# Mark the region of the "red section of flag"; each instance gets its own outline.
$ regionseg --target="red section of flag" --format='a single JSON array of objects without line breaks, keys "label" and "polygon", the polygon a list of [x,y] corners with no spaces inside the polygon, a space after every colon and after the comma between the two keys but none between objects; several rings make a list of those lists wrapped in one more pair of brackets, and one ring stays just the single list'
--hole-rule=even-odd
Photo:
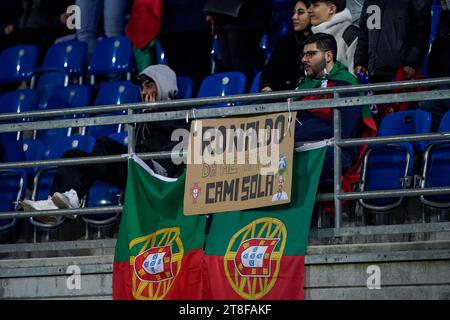
[{"label": "red section of flag", "polygon": [[[183,258],[181,269],[168,293],[167,294],[164,299],[169,300],[197,300],[202,299],[201,280],[202,282],[201,268],[203,256],[203,249],[190,250],[187,255]],[[113,300],[133,300],[134,298],[132,294],[132,276],[134,272],[134,266],[127,262],[113,262]],[[169,279],[161,280],[161,282],[166,281]]]},{"label": "red section of flag", "polygon": [[[283,256],[280,262],[279,273],[275,275],[276,279],[272,288],[267,288],[266,284],[270,283],[271,278],[265,277],[244,277],[236,273],[230,275],[237,285],[242,285],[242,292],[246,292],[250,291],[257,292],[263,292],[268,291],[260,298],[263,300],[304,300],[304,281],[305,277],[304,256]],[[235,299],[244,300],[230,285],[229,280],[225,273],[223,256],[205,255],[204,260],[203,278],[204,290],[204,299],[219,300]],[[247,281],[243,285],[242,281]]]}]

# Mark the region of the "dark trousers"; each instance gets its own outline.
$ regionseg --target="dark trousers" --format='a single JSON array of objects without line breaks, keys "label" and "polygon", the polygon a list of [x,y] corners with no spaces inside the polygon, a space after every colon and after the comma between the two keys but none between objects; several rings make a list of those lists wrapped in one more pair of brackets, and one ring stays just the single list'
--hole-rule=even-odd
[{"label": "dark trousers", "polygon": [[[78,165],[62,166],[58,167],[52,186],[51,195],[55,192],[64,192],[74,188],[80,199],[84,198],[88,193],[93,184],[97,181],[105,182],[119,188],[125,188],[127,179],[127,162],[117,162],[115,163],[105,163]],[[128,152],[125,146],[107,137],[102,137],[97,140],[91,154],[80,150],[70,150],[65,152],[61,158],[71,158],[91,156],[102,156],[124,154]]]},{"label": "dark trousers", "polygon": [[249,87],[253,79],[255,73],[255,69],[261,69],[263,65],[262,57],[259,53],[259,45],[263,32],[259,30],[231,29],[218,29],[218,35],[223,62],[225,71],[239,71],[244,73],[247,77],[247,87]]},{"label": "dark trousers", "polygon": [[196,96],[201,82],[206,76],[210,74],[211,46],[211,34],[206,30],[204,31],[175,32],[163,34],[160,37],[161,42],[166,54],[167,60],[177,75],[186,76],[190,77],[194,80],[193,96]]}]

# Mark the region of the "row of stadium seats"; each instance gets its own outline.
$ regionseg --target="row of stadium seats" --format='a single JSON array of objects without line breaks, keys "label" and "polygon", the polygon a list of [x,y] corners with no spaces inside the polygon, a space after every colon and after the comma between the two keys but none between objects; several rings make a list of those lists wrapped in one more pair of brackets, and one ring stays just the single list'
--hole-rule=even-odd
[{"label": "row of stadium seats", "polygon": [[[450,186],[450,141],[424,141],[396,143],[370,146],[365,156],[362,172],[362,179],[359,187],[360,191],[370,191],[413,188],[426,188]],[[431,117],[429,113],[421,110],[410,110],[390,114],[383,119],[379,129],[378,136],[421,134],[430,133]],[[360,199],[361,206],[366,209],[377,212],[390,212],[404,203],[404,197],[387,197],[376,199]],[[439,209],[450,209],[450,195],[420,196],[422,203],[427,207]],[[439,128],[438,132],[450,132],[450,112],[449,110],[442,119]]]},{"label": "row of stadium seats", "polygon": [[[34,139],[24,139],[24,134],[19,132],[0,134],[6,162],[46,160],[57,159],[65,150],[74,146],[85,151],[90,151],[95,139],[101,136],[114,134],[118,135],[117,139],[122,140],[126,137],[126,132],[120,132],[123,128],[117,125],[87,127],[85,131],[79,128],[39,130],[33,134]],[[24,198],[27,185],[32,189],[30,199],[35,200],[44,200],[48,195],[55,168],[31,168],[24,170],[8,170],[0,171],[0,179],[4,188],[2,203],[6,204],[0,211],[20,210],[18,203]],[[94,87],[90,85],[73,85],[66,87],[53,87],[44,109],[50,110],[60,108],[78,108],[90,105]],[[93,104],[98,106],[131,103],[140,101],[139,89],[129,81],[115,81],[101,84]],[[212,75],[206,78],[201,87],[198,96],[224,95],[244,93],[246,82],[245,75],[236,72]],[[38,98],[39,93],[32,89],[24,89],[5,93],[0,99],[0,112],[5,113],[22,113],[39,109]],[[87,206],[96,206],[118,204],[114,200],[121,191],[106,184],[99,183],[90,191],[94,196],[88,196]],[[88,224],[102,225],[109,224],[116,220],[117,216],[103,215],[99,217],[83,218]],[[192,95],[192,80],[188,78],[178,77],[178,84],[184,97]],[[0,231],[6,232],[14,228],[16,221],[12,219],[1,219],[0,224]],[[35,220],[29,219],[35,228],[48,229],[53,229],[61,225],[47,225]],[[37,119],[23,118],[16,121],[32,121]],[[74,114],[66,118],[84,116]],[[72,135],[75,133],[87,134],[86,136]]]},{"label": "row of stadium seats", "polygon": [[3,67],[0,71],[0,84],[5,84],[25,82],[30,82],[32,88],[37,77],[46,73],[57,73],[77,78],[79,83],[86,72],[91,84],[95,83],[95,77],[104,76],[111,74],[125,74],[130,75],[133,66],[132,49],[130,41],[124,36],[117,37],[105,38],[98,42],[87,66],[87,70],[85,70],[87,46],[84,42],[73,41],[60,43],[54,45],[48,49],[42,66],[37,66],[39,54],[39,50],[37,46],[33,45],[21,45],[4,49],[0,55],[0,63]]},{"label": "row of stadium seats", "polygon": [[[48,198],[56,169],[56,167],[38,167],[36,168],[0,170],[0,211],[20,211],[20,202],[25,198],[27,186],[31,185],[31,200],[43,200]],[[59,159],[66,150],[76,149],[91,153],[95,143],[95,138],[88,135],[75,135],[66,137],[59,137],[46,146],[41,141],[28,139],[9,143],[5,151],[7,161],[30,161]],[[120,204],[120,195],[124,191],[104,183],[98,181],[91,189],[83,205],[87,207],[109,206]],[[87,224],[97,226],[108,226],[117,221],[119,214],[101,214],[82,217]],[[56,224],[50,224],[31,218],[30,222],[34,228],[50,231],[58,228],[65,223],[65,217]],[[17,219],[0,219],[0,233],[10,232],[17,224]],[[127,146],[127,132],[122,132],[109,136],[113,139]]]}]

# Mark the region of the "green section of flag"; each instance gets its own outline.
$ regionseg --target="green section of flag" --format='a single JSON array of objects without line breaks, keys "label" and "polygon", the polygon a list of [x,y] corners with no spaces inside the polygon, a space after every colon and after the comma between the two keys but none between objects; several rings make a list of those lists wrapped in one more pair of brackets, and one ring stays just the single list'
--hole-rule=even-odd
[{"label": "green section of flag", "polygon": [[[287,232],[286,246],[283,255],[303,255],[305,254],[311,218],[316,196],[319,179],[326,151],[326,147],[313,150],[300,152],[294,152],[293,177],[293,183],[291,195],[292,200],[289,204],[235,212],[227,212],[214,215],[206,246],[205,254],[222,256],[227,252],[227,248],[232,237],[242,228],[256,220],[262,218],[273,218],[279,220],[285,225]],[[261,230],[255,230],[254,236],[257,236]],[[262,228],[262,225],[258,225],[257,228]]]},{"label": "green section of flag", "polygon": [[180,237],[183,244],[185,254],[190,250],[203,248],[204,242],[205,216],[183,216],[183,203],[185,180],[185,173],[174,181],[165,181],[152,175],[137,161],[131,158],[128,162],[128,176],[125,201],[119,232],[119,236],[116,246],[115,261],[128,261],[130,256],[129,247],[130,242],[137,238],[149,235],[159,230],[166,228],[180,228]]}]

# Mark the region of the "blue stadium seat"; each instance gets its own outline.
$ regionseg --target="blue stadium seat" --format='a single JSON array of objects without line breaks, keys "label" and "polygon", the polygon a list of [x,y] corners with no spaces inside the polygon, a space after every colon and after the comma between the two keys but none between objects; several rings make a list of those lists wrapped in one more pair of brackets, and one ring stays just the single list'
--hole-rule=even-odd
[{"label": "blue stadium seat", "polygon": [[89,106],[91,101],[91,97],[92,91],[90,86],[86,85],[82,85],[80,86],[54,87],[49,97],[47,108],[48,109],[73,108],[79,108]]},{"label": "blue stadium seat", "polygon": [[168,65],[168,63],[163,49],[161,44],[159,40],[157,40],[155,44],[156,62],[156,64],[163,64]]},{"label": "blue stadium seat", "polygon": [[[122,205],[120,200],[122,194],[124,190],[120,189],[103,182],[97,181],[92,187],[87,197],[87,207],[96,207],[111,206]],[[87,239],[89,238],[88,231],[88,226],[93,226],[99,228],[103,228],[108,227],[117,222],[120,216],[120,212],[115,213],[99,214],[94,215],[82,216],[83,221],[85,221],[86,225],[86,230],[85,235]]]},{"label": "blue stadium seat", "polygon": [[[92,187],[87,198],[87,207],[93,207],[110,206],[121,205],[120,201],[121,195],[125,191],[103,182],[96,182]],[[88,238],[88,226],[101,227],[107,227],[116,222],[121,213],[117,213],[101,214],[95,215],[83,216],[82,218],[86,223],[86,238]],[[108,136],[110,138],[126,146],[128,145],[128,133],[125,131]]]},{"label": "blue stadium seat", "polygon": [[51,94],[54,87],[67,86],[69,81],[69,76],[63,71],[50,71],[41,74],[37,76],[37,83],[36,88],[39,93],[39,109],[42,110],[47,108],[49,98]]},{"label": "blue stadium seat", "polygon": [[[18,141],[12,141],[8,142],[3,146],[4,152],[4,161],[8,162],[33,161],[42,160],[43,156],[43,145],[41,141],[29,139]],[[29,177],[33,177],[38,169],[35,167],[31,168],[32,167],[25,169]]]},{"label": "blue stadium seat", "polygon": [[[65,151],[76,149],[87,152],[91,152],[95,144],[95,138],[88,136],[74,135],[76,136],[65,137],[52,141],[50,145],[44,146],[44,154],[43,159],[48,160],[52,160],[59,159]],[[31,200],[44,200],[48,198],[51,188],[56,170],[56,167],[47,167],[38,171],[34,178]],[[31,217],[30,221],[33,226],[43,229],[53,229],[58,227],[64,223],[64,218],[59,224],[55,225],[47,224],[36,220]]]},{"label": "blue stadium seat", "polygon": [[126,146],[128,146],[128,132],[126,131],[122,131],[122,132],[109,135],[108,137],[117,142],[122,144]]},{"label": "blue stadium seat", "polygon": [[[27,178],[25,170],[21,169],[12,170],[10,169],[4,169],[0,171],[0,212],[17,211],[19,208],[19,204],[21,200],[23,200],[25,194],[27,182]],[[16,224],[16,219],[0,219],[0,233],[4,233],[8,232],[12,230]]]},{"label": "blue stadium seat", "polygon": [[[57,87],[52,88],[51,94],[50,94],[46,108],[47,110],[56,109],[77,108],[81,108],[90,105],[91,97],[91,87],[87,85],[83,85],[79,86]],[[61,128],[57,129],[46,129],[38,131],[37,138],[45,144],[47,144],[49,140],[55,139],[55,137],[68,136],[73,133],[73,128]],[[84,115],[69,115],[62,117],[67,119],[81,117]]]},{"label": "blue stadium seat", "polygon": [[260,91],[260,84],[261,72],[258,72],[255,76],[252,82],[249,93],[259,93]]},{"label": "blue stadium seat", "polygon": [[[237,94],[244,94],[246,86],[246,75],[240,72],[224,72],[222,73],[218,73],[205,77],[201,83],[199,91],[197,97],[206,97],[225,96]],[[203,108],[207,108],[223,106],[232,106],[236,104],[230,103],[219,104],[221,105],[202,107]]]},{"label": "blue stadium seat", "polygon": [[[430,132],[431,124],[431,116],[428,112],[419,110],[410,110],[408,111],[397,112],[387,115],[383,120],[380,126],[379,131],[380,136],[404,135],[411,134],[422,134]],[[426,141],[421,141],[412,143],[415,149],[420,152],[424,152],[427,145]]]},{"label": "blue stadium seat", "polygon": [[[140,102],[141,100],[140,92],[138,87],[129,81],[119,81],[117,82],[104,83],[101,87],[96,99],[95,104],[96,106],[107,105],[118,105],[128,103],[133,103]],[[122,130],[123,125],[107,125],[103,126],[93,126],[87,127],[87,134],[97,138],[119,132]],[[103,114],[96,114],[91,116],[102,116],[123,114],[125,112],[118,112]]]},{"label": "blue stadium seat", "polygon": [[[430,143],[424,154],[424,163],[422,176],[423,178],[421,185],[422,188],[443,187],[450,187],[450,141],[446,140],[441,140],[439,141],[430,142]],[[450,194],[443,195],[421,196],[422,203],[429,207],[441,209],[446,209],[450,208]],[[438,132],[450,132],[450,111],[444,115],[441,121]]]},{"label": "blue stadium seat", "polygon": [[193,80],[189,77],[182,76],[178,76],[177,78],[177,82],[178,92],[176,98],[179,99],[187,99],[192,98],[193,90]]},{"label": "blue stadium seat", "polygon": [[48,160],[59,159],[64,152],[72,149],[76,149],[81,150],[87,152],[91,152],[95,144],[95,138],[91,136],[74,135],[69,137],[61,137],[58,139],[51,141],[49,145],[44,145],[44,154],[43,158]]},{"label": "blue stadium seat", "polygon": [[18,46],[12,47],[3,50],[0,55],[0,84],[13,83],[18,83],[24,81],[31,81],[37,64],[38,63],[39,51],[38,47],[33,45],[22,45]]},{"label": "blue stadium seat", "polygon": [[[361,191],[371,191],[391,189],[399,189],[407,187],[406,179],[412,175],[415,151],[422,152],[426,146],[426,142],[421,141],[412,143],[399,143],[384,145],[376,145],[370,146],[364,160],[361,185],[360,184]],[[431,115],[427,112],[416,110],[398,112],[390,114],[384,118],[380,126],[378,136],[404,135],[408,134],[429,133],[431,124]],[[375,211],[389,211],[401,205],[403,201],[403,197],[389,198],[369,199],[360,199],[360,203],[364,208]]]},{"label": "blue stadium seat", "polygon": [[[22,90],[18,90],[5,93],[0,99],[0,113],[19,113],[33,111],[37,110],[38,102],[38,95],[36,91],[31,89],[26,89]],[[0,133],[0,142],[5,143],[9,141],[19,140],[22,137],[21,132],[10,132],[6,133]],[[16,122],[29,121],[29,119],[20,119],[8,121],[4,122]]]},{"label": "blue stadium seat", "polygon": [[132,70],[132,47],[128,38],[124,36],[118,36],[116,37],[106,38],[102,40],[98,41],[88,65],[88,74],[90,77],[90,83],[94,85],[96,76],[119,74],[127,74],[128,80],[130,77],[130,73]]},{"label": "blue stadium seat", "polygon": [[85,63],[87,48],[86,42],[72,41],[53,44],[48,50],[42,66],[37,71],[63,71],[69,75],[79,77],[78,83],[82,84],[82,78],[85,68]]},{"label": "blue stadium seat", "polygon": [[[405,179],[412,174],[414,158],[414,151],[411,143],[402,143],[400,144],[371,147],[366,153],[362,172],[361,185],[361,191],[370,191],[396,189],[400,189],[405,188]],[[360,199],[360,203],[364,208],[376,211],[389,211],[401,205],[403,201],[403,197],[391,198],[365,199]]]}]

